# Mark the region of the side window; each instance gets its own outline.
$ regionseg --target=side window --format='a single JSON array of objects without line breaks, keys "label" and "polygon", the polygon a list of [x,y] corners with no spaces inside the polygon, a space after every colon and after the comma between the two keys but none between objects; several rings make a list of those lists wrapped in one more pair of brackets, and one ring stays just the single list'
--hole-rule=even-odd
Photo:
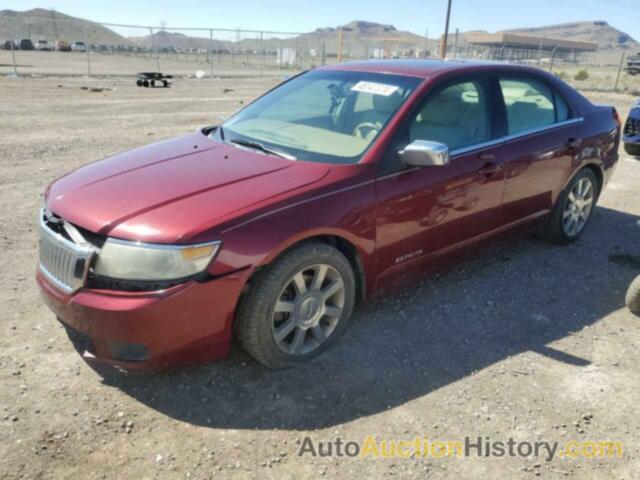
[{"label": "side window", "polygon": [[416,140],[428,140],[443,143],[453,150],[483,142],[491,139],[491,124],[487,97],[481,83],[472,81],[453,85],[446,88],[439,92],[426,103],[409,125],[409,142]]},{"label": "side window", "polygon": [[[532,79],[500,79],[499,81],[506,108],[508,128],[510,134],[516,133],[533,128],[549,125],[556,122],[556,114],[554,106],[554,96],[551,90],[544,84]],[[563,115],[568,116],[568,110],[565,103]]]}]

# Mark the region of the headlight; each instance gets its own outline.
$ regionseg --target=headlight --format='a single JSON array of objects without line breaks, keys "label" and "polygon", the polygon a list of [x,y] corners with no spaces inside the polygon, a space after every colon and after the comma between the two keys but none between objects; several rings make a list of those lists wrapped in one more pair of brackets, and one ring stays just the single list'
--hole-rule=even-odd
[{"label": "headlight", "polygon": [[221,242],[215,242],[191,245],[163,245],[132,242],[109,238],[104,244],[99,254],[93,271],[98,275],[115,279],[150,281],[175,280],[192,276],[205,270],[208,266],[220,247]]}]

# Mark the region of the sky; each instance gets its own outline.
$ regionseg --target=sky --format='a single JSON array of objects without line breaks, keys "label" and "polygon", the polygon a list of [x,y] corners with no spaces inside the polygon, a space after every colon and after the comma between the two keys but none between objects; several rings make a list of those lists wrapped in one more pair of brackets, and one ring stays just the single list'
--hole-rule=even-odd
[{"label": "sky", "polygon": [[[33,8],[52,8],[60,12],[98,22],[151,25],[158,25],[166,21],[166,28],[177,27],[235,28],[295,32],[307,32],[319,27],[338,26],[353,20],[363,20],[394,25],[396,28],[424,35],[427,28],[431,39],[443,33],[447,0],[324,0],[320,1],[286,0],[259,1],[255,0],[218,1],[174,0],[104,0],[98,1],[76,0],[1,0],[1,9],[25,10]],[[528,27],[587,20],[602,20],[640,40],[640,0],[453,0],[450,31],[486,30],[491,31],[511,28]]]}]

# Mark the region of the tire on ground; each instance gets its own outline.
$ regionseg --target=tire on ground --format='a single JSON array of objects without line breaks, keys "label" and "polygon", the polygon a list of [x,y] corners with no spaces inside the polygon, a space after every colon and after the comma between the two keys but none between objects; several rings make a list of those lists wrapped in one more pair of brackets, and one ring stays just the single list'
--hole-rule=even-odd
[{"label": "tire on ground", "polygon": [[625,303],[631,312],[639,316],[640,316],[640,274],[634,280],[629,287],[626,294]]},{"label": "tire on ground", "polygon": [[[354,306],[356,293],[356,284],[354,272],[349,262],[341,252],[326,244],[313,242],[304,244],[294,248],[279,258],[265,270],[257,273],[248,290],[240,302],[234,325],[236,337],[247,352],[259,362],[270,368],[287,368],[314,358],[333,345],[339,338],[346,327]],[[279,349],[273,337],[272,330],[273,311],[276,301],[292,275],[307,266],[311,266],[318,263],[327,263],[339,272],[344,282],[345,290],[345,301],[342,314],[335,329],[327,339],[314,350],[306,354],[296,355],[287,354]]]}]

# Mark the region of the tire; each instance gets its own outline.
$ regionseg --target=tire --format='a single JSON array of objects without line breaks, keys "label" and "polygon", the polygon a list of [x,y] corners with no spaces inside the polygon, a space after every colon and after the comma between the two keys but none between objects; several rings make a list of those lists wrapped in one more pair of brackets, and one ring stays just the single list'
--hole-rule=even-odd
[{"label": "tire", "polygon": [[143,81],[139,79],[138,79],[136,83],[138,87],[142,87],[143,85]]},{"label": "tire", "polygon": [[[590,169],[586,168],[578,172],[560,195],[543,229],[542,236],[549,243],[561,245],[566,245],[575,241],[582,235],[592,216],[599,193],[599,186],[594,173]],[[588,182],[590,185],[590,190],[591,200],[590,207],[582,225],[574,231],[567,227],[565,221],[565,216],[566,212],[569,207],[570,196],[574,191],[580,182]]]},{"label": "tire", "polygon": [[[323,243],[307,243],[299,246],[286,253],[265,270],[259,273],[240,302],[234,326],[236,335],[244,349],[259,362],[272,369],[292,367],[316,357],[333,345],[344,332],[354,307],[356,292],[355,276],[349,261],[336,249]],[[341,283],[343,288],[325,299],[322,292],[332,291]],[[303,279],[303,289],[293,278]],[[319,288],[315,288],[316,278],[320,283]],[[283,310],[281,305],[286,305],[288,310]],[[288,328],[293,323],[293,329]]]},{"label": "tire", "polygon": [[640,316],[640,276],[637,276],[628,288],[625,299],[625,303],[631,312],[639,316]]},{"label": "tire", "polygon": [[640,157],[640,144],[634,144],[626,143],[625,142],[624,147],[626,153],[632,156],[636,156]]},{"label": "tire", "polygon": [[144,80],[143,82],[143,86],[145,87],[149,87],[149,82],[148,80]]}]

